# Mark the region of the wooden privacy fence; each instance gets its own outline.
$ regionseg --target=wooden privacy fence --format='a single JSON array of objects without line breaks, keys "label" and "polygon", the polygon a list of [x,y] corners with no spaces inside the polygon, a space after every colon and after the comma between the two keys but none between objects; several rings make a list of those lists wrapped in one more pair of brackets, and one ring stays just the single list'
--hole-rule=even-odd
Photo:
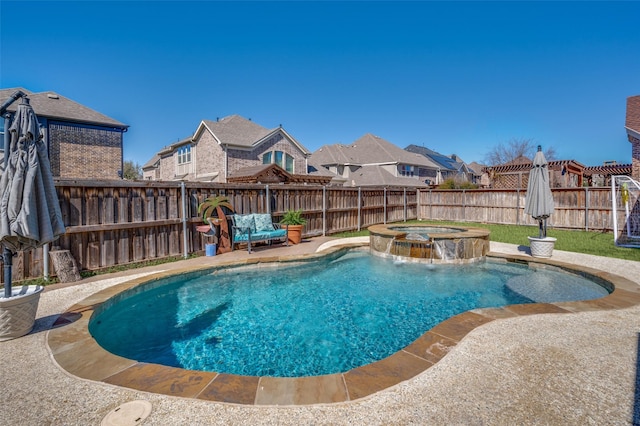
[{"label": "wooden privacy fence", "polygon": [[[197,212],[198,205],[209,196],[224,195],[229,198],[237,213],[270,213],[277,222],[288,209],[302,209],[307,220],[303,236],[308,237],[362,229],[374,224],[396,222],[415,219],[535,225],[534,221],[523,213],[525,190],[438,190],[403,188],[353,188],[294,185],[219,184],[195,182],[56,180],[56,187],[67,232],[51,248],[71,251],[81,270],[96,270],[125,264],[203,252],[207,237],[196,231],[196,226],[203,223]],[[549,226],[561,228],[595,230],[612,230],[610,188],[569,188],[552,190],[557,208],[549,221]],[[19,253],[14,260],[13,275],[15,281],[42,276],[46,273],[42,248]]]},{"label": "wooden privacy fence", "polygon": [[[483,190],[428,190],[420,190],[419,205],[420,211],[418,217],[422,219],[505,224],[537,225],[536,221],[524,213],[526,190],[489,189]],[[599,188],[582,187],[580,188],[560,188],[552,189],[555,207],[555,211],[547,221],[549,227],[571,229],[609,231],[613,229],[611,189],[605,187]]]},{"label": "wooden privacy fence", "polygon": [[[196,226],[203,223],[197,212],[199,204],[209,196],[226,195],[237,213],[270,213],[277,222],[288,209],[302,209],[307,222],[303,235],[307,237],[361,229],[373,224],[417,219],[417,193],[415,189],[393,188],[352,188],[293,185],[218,184],[195,182],[56,180],[56,188],[67,233],[52,245],[51,250],[69,250],[75,259],[80,270],[96,270],[125,264],[203,252],[207,237],[196,231]],[[42,248],[18,253],[12,270],[15,281],[51,274],[45,265]]]}]

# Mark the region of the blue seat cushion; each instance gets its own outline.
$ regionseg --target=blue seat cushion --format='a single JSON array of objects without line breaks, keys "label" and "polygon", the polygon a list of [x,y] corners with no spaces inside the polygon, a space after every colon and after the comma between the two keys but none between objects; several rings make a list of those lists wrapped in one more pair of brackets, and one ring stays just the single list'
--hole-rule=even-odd
[{"label": "blue seat cushion", "polygon": [[251,229],[251,233],[255,232],[255,226],[254,215],[250,214],[251,215],[235,215],[235,224],[238,228],[242,228],[241,232],[245,233],[247,228]]},{"label": "blue seat cushion", "polygon": [[279,230],[274,230],[269,232],[271,238],[283,237],[286,235],[287,231],[286,229],[277,229]]},{"label": "blue seat cushion", "polygon": [[275,229],[273,225],[271,215],[269,214],[254,214],[255,228],[256,232],[267,231],[274,231]]},{"label": "blue seat cushion", "polygon": [[[267,231],[263,231],[259,232],[251,233],[251,241],[269,240],[275,238],[283,237],[287,234],[285,229],[279,229],[281,230]],[[236,233],[234,236],[234,242],[248,242],[248,234],[244,233]]]}]

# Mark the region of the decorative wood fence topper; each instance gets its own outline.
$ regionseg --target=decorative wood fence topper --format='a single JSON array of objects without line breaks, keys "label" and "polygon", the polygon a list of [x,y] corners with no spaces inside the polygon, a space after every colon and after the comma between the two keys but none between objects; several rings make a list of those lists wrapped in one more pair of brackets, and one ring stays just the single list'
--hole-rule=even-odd
[{"label": "decorative wood fence topper", "polygon": [[[129,263],[204,252],[207,239],[195,228],[203,223],[198,211],[198,205],[209,196],[222,195],[227,196],[237,213],[270,213],[277,223],[287,210],[302,210],[305,218],[304,237],[309,237],[363,229],[371,225],[417,219],[506,224],[536,225],[535,221],[523,213],[526,190],[450,190],[399,188],[354,188],[302,185],[221,184],[196,182],[77,180],[60,179],[55,182],[67,232],[50,249],[70,250],[80,270],[95,270]],[[553,189],[556,210],[549,222],[549,227],[588,230],[612,230],[611,188],[578,188]],[[13,267],[14,280],[40,277],[44,275],[43,249],[33,249],[16,256]]]}]

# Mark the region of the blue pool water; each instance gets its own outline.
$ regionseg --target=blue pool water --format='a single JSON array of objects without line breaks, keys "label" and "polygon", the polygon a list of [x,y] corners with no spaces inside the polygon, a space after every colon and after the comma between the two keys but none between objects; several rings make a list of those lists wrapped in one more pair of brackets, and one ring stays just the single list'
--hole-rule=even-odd
[{"label": "blue pool water", "polygon": [[89,330],[99,344],[111,352],[135,360],[189,369],[255,376],[293,377],[338,373],[385,358],[409,344],[432,327],[452,316],[478,307],[496,307],[510,304],[594,299],[609,294],[604,288],[579,276],[552,270],[537,270],[524,265],[484,262],[467,265],[429,265],[409,263],[401,264],[360,251],[352,252],[301,266],[231,269],[193,273],[168,278],[121,295],[114,302],[108,301],[91,318]]}]

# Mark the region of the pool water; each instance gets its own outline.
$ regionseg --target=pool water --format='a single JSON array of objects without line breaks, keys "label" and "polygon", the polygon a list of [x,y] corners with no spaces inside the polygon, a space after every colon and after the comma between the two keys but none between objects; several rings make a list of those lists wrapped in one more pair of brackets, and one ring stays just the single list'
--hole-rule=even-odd
[{"label": "pool water", "polygon": [[298,266],[284,266],[206,271],[172,277],[120,296],[116,302],[106,302],[91,319],[89,329],[98,343],[111,352],[130,359],[188,369],[254,376],[296,377],[339,373],[385,358],[406,346],[437,324],[455,315],[476,308],[535,302],[537,297],[546,302],[595,299],[609,294],[603,287],[582,277],[558,271],[489,261],[466,265],[430,265],[395,262],[360,251],[351,251],[344,255]]}]

